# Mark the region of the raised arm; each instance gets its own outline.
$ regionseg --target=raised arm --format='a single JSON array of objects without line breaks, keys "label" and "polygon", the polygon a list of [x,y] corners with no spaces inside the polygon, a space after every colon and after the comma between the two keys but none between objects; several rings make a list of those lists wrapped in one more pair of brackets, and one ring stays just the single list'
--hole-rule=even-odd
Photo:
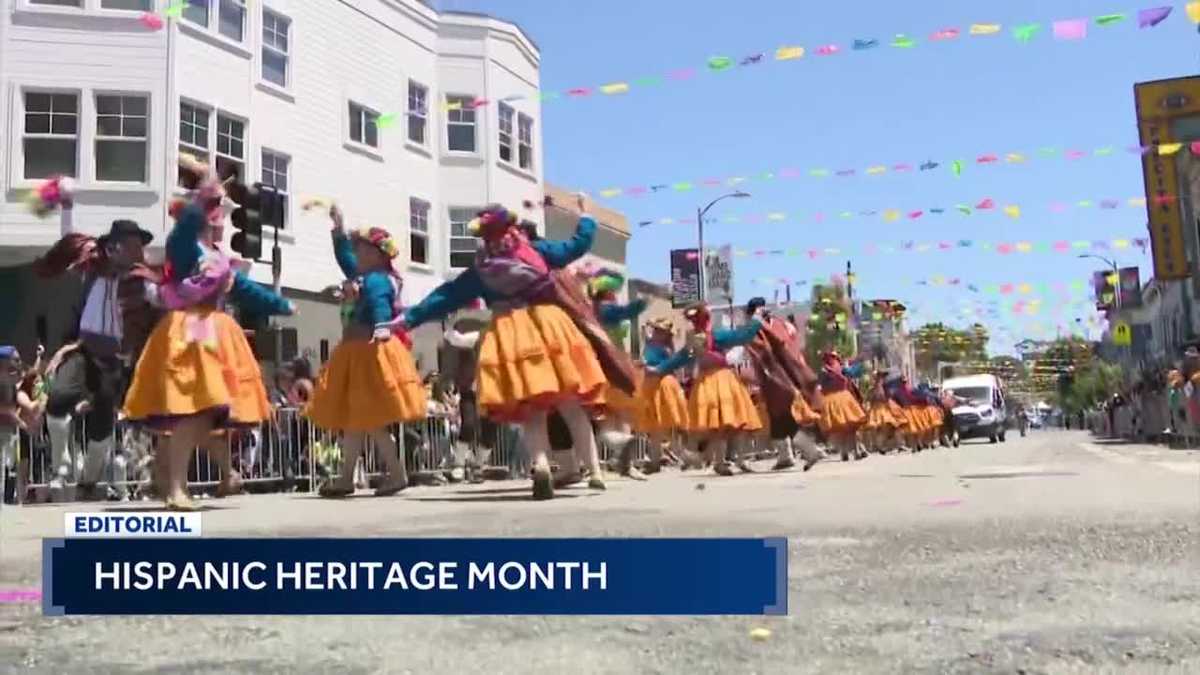
[{"label": "raised arm", "polygon": [[358,274],[358,263],[353,251],[353,247],[345,231],[343,217],[339,208],[336,204],[330,207],[330,215],[333,225],[331,232],[335,258],[340,268],[347,279],[354,279]]},{"label": "raised arm", "polygon": [[684,348],[662,361],[656,365],[647,364],[647,370],[659,375],[665,375],[690,364],[693,360],[693,355],[689,349]]},{"label": "raised arm", "polygon": [[199,231],[206,221],[205,211],[199,201],[194,201],[182,208],[166,241],[166,255],[177,279],[190,275],[197,265],[202,255],[202,251],[198,242]]},{"label": "raised arm", "polygon": [[713,329],[714,346],[719,350],[725,350],[751,342],[757,335],[763,324],[756,318],[752,318],[748,323],[741,327],[734,329]]},{"label": "raised arm", "polygon": [[543,239],[533,242],[532,246],[540,253],[551,268],[560,269],[579,259],[589,251],[593,244],[597,226],[595,220],[589,215],[584,214],[580,217],[575,234],[568,240],[549,240]]},{"label": "raised arm", "polygon": [[475,269],[471,267],[454,279],[444,283],[436,288],[418,304],[408,308],[401,316],[403,325],[410,330],[426,322],[443,318],[483,295],[483,285]]}]

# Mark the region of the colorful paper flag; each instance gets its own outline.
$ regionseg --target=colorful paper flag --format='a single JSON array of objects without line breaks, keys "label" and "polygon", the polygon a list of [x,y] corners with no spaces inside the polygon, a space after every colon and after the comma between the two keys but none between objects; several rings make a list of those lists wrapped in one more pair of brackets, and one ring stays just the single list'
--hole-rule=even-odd
[{"label": "colorful paper flag", "polygon": [[1010,163],[1021,163],[1025,161],[1024,155],[1017,153],[1010,153],[1006,155],[1006,161]]},{"label": "colorful paper flag", "polygon": [[1185,6],[1185,10],[1189,19],[1194,23],[1200,23],[1200,2],[1190,2]]},{"label": "colorful paper flag", "polygon": [[1016,40],[1021,43],[1029,43],[1040,29],[1040,25],[1035,23],[1019,25],[1013,29],[1013,35]]},{"label": "colorful paper flag", "polygon": [[994,201],[988,197],[976,204],[976,208],[982,210],[986,210],[994,208]]},{"label": "colorful paper flag", "polygon": [[708,68],[713,71],[722,71],[728,69],[733,66],[733,61],[730,57],[724,56],[715,56],[709,58],[707,62]]},{"label": "colorful paper flag", "polygon": [[883,214],[885,221],[890,222],[894,221],[899,218],[900,214],[899,211],[892,209],[886,209]]},{"label": "colorful paper flag", "polygon": [[1100,26],[1106,26],[1121,22],[1126,18],[1126,15],[1121,13],[1116,13],[1114,14],[1108,14],[1099,16],[1095,18],[1095,23]]},{"label": "colorful paper flag", "polygon": [[188,5],[188,0],[182,0],[184,1],[174,3],[163,11],[164,16],[177,18],[182,16],[184,10]]},{"label": "colorful paper flag", "polygon": [[826,169],[811,169],[809,172],[810,175],[816,177],[826,177],[830,175],[830,171]]},{"label": "colorful paper flag", "polygon": [[785,46],[777,49],[775,55],[776,60],[792,60],[802,58],[805,53],[804,47],[792,46]]},{"label": "colorful paper flag", "polygon": [[622,83],[613,83],[600,86],[600,91],[606,95],[610,95],[627,93],[630,89],[629,85],[626,83],[620,82]]},{"label": "colorful paper flag", "polygon": [[1053,34],[1056,39],[1065,40],[1081,40],[1086,38],[1088,22],[1086,19],[1073,19],[1067,20],[1057,21],[1053,23]]},{"label": "colorful paper flag", "polygon": [[970,34],[976,36],[991,35],[998,34],[1001,30],[1001,24],[972,24],[969,30]]},{"label": "colorful paper flag", "polygon": [[868,175],[878,175],[882,174],[886,172],[886,167],[880,166],[871,166],[866,171]]},{"label": "colorful paper flag", "polygon": [[930,161],[926,161],[920,165],[920,171],[926,171],[931,170],[936,168],[940,165],[936,162]]},{"label": "colorful paper flag", "polygon": [[963,167],[963,162],[960,160],[954,160],[952,164],[952,170],[956,177],[961,176]]},{"label": "colorful paper flag", "polygon": [[890,46],[897,48],[911,48],[915,46],[915,41],[912,39],[902,34],[897,34]]},{"label": "colorful paper flag", "polygon": [[852,48],[855,50],[865,50],[877,47],[878,45],[878,40],[874,39],[855,39]]},{"label": "colorful paper flag", "polygon": [[1020,208],[1014,205],[1011,205],[1004,207],[1004,213],[1010,217],[1010,218],[1017,219],[1020,217]]},{"label": "colorful paper flag", "polygon": [[1139,28],[1146,28],[1156,26],[1164,20],[1171,14],[1173,7],[1169,6],[1150,8],[1139,10],[1138,15],[1138,22]]},{"label": "colorful paper flag", "polygon": [[929,37],[933,41],[941,41],[955,39],[961,34],[958,28],[946,28],[935,32]]},{"label": "colorful paper flag", "polygon": [[821,56],[833,55],[839,52],[840,48],[836,45],[827,45],[817,48],[817,54]]},{"label": "colorful paper flag", "polygon": [[[1157,148],[1159,156],[1167,156],[1176,154],[1182,147],[1182,143],[1169,143],[1167,144],[1159,144]],[[1199,6],[1200,6],[1200,3],[1194,3]]]}]

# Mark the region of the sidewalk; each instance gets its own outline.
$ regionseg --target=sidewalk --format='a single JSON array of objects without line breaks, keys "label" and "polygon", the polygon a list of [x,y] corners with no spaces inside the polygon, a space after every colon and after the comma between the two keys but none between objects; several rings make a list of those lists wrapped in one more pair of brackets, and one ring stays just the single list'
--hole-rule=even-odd
[{"label": "sidewalk", "polygon": [[1108,461],[1120,464],[1146,464],[1177,473],[1200,476],[1200,449],[1173,449],[1161,444],[1153,444],[1125,439],[1112,439],[1080,434],[1078,438],[1079,447]]}]

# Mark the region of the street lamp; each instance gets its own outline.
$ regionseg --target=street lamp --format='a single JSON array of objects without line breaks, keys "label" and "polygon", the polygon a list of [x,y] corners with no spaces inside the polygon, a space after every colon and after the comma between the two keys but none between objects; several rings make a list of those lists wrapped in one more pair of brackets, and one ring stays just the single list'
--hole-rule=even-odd
[{"label": "street lamp", "polygon": [[1076,257],[1080,259],[1092,258],[1103,262],[1111,268],[1116,279],[1114,285],[1115,294],[1114,303],[1114,309],[1120,311],[1121,301],[1120,274],[1118,263],[1099,255],[1089,254],[1082,254]]},{"label": "street lamp", "polygon": [[700,257],[698,278],[699,284],[699,298],[702,303],[706,301],[706,287],[704,277],[704,271],[706,260],[704,249],[704,216],[714,205],[723,200],[729,198],[747,198],[751,196],[750,194],[740,190],[733,193],[727,194],[715,199],[706,206],[698,209],[697,223],[698,227],[698,241],[699,247],[698,252]]}]

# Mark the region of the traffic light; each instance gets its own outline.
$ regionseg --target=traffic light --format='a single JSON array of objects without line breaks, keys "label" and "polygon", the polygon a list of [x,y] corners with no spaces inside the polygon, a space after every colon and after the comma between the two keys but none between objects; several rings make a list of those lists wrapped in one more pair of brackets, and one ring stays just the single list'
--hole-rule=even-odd
[{"label": "traffic light", "polygon": [[238,182],[233,182],[226,187],[227,195],[240,207],[231,214],[231,223],[237,231],[231,239],[231,248],[245,259],[256,260],[262,258],[262,229],[265,224],[280,229],[283,225],[283,207],[282,198],[275,188],[258,183],[248,186]]}]

